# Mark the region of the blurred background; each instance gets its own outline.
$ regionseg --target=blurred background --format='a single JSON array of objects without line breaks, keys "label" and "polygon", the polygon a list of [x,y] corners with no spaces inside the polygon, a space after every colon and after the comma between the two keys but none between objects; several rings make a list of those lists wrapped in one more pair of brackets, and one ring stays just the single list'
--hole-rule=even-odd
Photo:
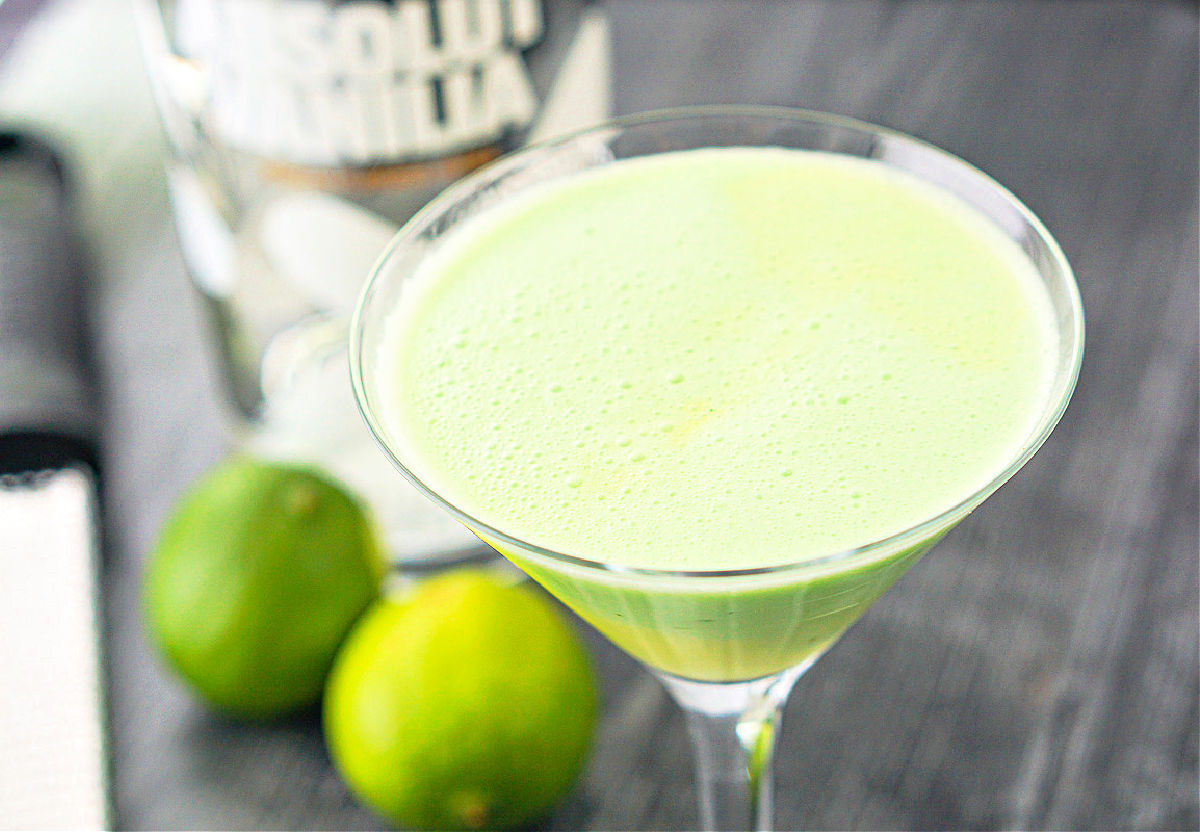
[{"label": "blurred background", "polygon": [[[378,828],[384,823],[351,796],[328,760],[316,717],[266,728],[213,716],[164,670],[147,643],[138,613],[139,576],[164,519],[183,489],[235,447],[332,466],[358,460],[357,418],[346,394],[334,411],[271,409],[264,391],[283,389],[307,403],[345,366],[337,337],[355,278],[374,258],[359,256],[338,289],[311,291],[311,271],[348,259],[338,240],[371,250],[438,188],[515,144],[618,114],[686,104],[742,103],[796,106],[841,113],[908,132],[963,157],[1007,186],[1045,221],[1075,268],[1087,315],[1088,345],[1077,394],[1061,425],[1035,459],[882,599],[795,688],[776,761],[778,828],[1198,828],[1197,313],[1197,4],[1181,2],[654,2],[545,2],[525,30],[510,10],[509,58],[524,62],[528,83],[498,92],[487,124],[450,131],[455,80],[431,98],[442,132],[410,139],[439,164],[323,178],[312,173],[341,159],[372,167],[405,142],[288,145],[285,116],[245,115],[235,97],[197,90],[194,66],[230,40],[229,67],[255,35],[253,16],[214,33],[188,27],[204,1],[6,0],[0,4],[0,127],[33,129],[60,152],[77,184],[77,229],[86,251],[87,319],[98,401],[97,442],[102,495],[98,614],[105,697],[105,761],[112,825],[118,828]],[[690,755],[680,713],[646,672],[576,619],[598,671],[603,702],[595,747],[578,787],[540,829],[695,828]],[[478,554],[418,501],[387,531],[393,558],[407,562]],[[15,660],[0,663],[0,706],[30,677]],[[213,107],[225,133],[198,133],[191,108]],[[369,462],[333,471],[362,493],[376,487],[353,477]],[[0,558],[16,564],[24,554],[0,528]],[[20,572],[7,565],[1,592],[20,592]],[[299,254],[279,239],[306,238]]]}]

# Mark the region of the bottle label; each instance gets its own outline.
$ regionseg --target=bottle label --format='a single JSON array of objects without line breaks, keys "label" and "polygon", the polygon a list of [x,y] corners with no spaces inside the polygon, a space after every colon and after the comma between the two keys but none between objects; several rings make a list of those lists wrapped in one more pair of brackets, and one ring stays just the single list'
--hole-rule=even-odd
[{"label": "bottle label", "polygon": [[534,117],[538,102],[521,53],[543,36],[543,15],[538,0],[187,0],[179,0],[174,27],[178,51],[209,77],[208,106],[211,132],[232,147],[263,157],[316,166],[370,165],[445,156],[496,142],[507,130],[525,128]]}]

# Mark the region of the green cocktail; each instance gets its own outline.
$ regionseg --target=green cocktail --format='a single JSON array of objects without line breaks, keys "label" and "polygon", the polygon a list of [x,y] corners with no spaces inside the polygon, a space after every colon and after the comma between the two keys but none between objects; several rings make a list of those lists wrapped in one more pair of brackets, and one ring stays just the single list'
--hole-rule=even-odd
[{"label": "green cocktail", "polygon": [[[765,789],[755,765],[771,715],[793,680],[949,528],[1007,479],[1044,439],[1069,396],[1082,342],[1077,298],[1061,255],[1033,217],[983,175],[925,145],[855,123],[770,111],[732,111],[635,120],[517,156],[442,196],[399,237],[368,288],[356,326],[356,388],[375,433],[408,475],[458,514],[474,530],[617,643],[660,673],[684,706],[754,726],[739,741],[746,781]],[[736,823],[709,793],[706,824]]]},{"label": "green cocktail", "polygon": [[[543,186],[474,221],[421,267],[390,321],[380,357],[380,388],[389,391],[380,414],[419,479],[470,515],[543,547],[615,565],[678,570],[742,569],[783,564],[872,543],[937,515],[983,487],[1015,453],[1035,425],[1049,390],[1057,333],[1046,291],[1019,248],[967,205],[880,163],[796,150],[742,149],[689,151],[627,160]],[[916,558],[925,542],[852,569],[815,570],[775,589],[750,588],[703,598],[656,589],[653,597],[630,598],[593,584],[587,592],[501,543],[500,547],[620,645],[654,666],[687,678],[727,681],[761,677],[793,666],[829,643]]]}]

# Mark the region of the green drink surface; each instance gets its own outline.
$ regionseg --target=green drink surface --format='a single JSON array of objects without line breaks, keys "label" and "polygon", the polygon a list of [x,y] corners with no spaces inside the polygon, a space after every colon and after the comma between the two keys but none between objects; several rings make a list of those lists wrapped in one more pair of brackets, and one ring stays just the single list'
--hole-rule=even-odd
[{"label": "green drink surface", "polygon": [[724,149],[677,152],[619,162],[531,189],[463,224],[417,272],[389,321],[380,357],[381,387],[389,392],[380,416],[402,460],[425,483],[464,512],[519,540],[607,564],[677,570],[734,569],[794,563],[860,546],[911,528],[965,500],[1001,472],[1031,435],[1048,397],[1058,336],[1049,299],[1029,259],[985,218],[956,198],[877,162],[783,149]]}]

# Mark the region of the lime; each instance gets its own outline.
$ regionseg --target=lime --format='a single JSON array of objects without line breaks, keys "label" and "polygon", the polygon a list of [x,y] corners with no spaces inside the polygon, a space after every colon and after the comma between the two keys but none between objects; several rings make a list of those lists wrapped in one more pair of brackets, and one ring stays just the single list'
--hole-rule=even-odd
[{"label": "lime", "polygon": [[511,584],[480,570],[457,570],[426,581],[404,597],[381,600],[360,620],[339,654],[327,686],[323,723],[330,753],[346,781],[364,801],[398,824],[428,829],[502,829],[536,819],[559,801],[571,787],[590,746],[597,706],[595,681],[587,657],[571,628],[550,601],[529,587]]},{"label": "lime", "polygon": [[377,595],[384,568],[373,529],[362,507],[343,490],[311,469],[238,457],[217,466],[190,489],[168,519],[148,563],[143,586],[143,602],[148,634],[169,663],[208,703],[237,717],[258,719],[275,718],[316,703],[338,647],[355,620]]}]

